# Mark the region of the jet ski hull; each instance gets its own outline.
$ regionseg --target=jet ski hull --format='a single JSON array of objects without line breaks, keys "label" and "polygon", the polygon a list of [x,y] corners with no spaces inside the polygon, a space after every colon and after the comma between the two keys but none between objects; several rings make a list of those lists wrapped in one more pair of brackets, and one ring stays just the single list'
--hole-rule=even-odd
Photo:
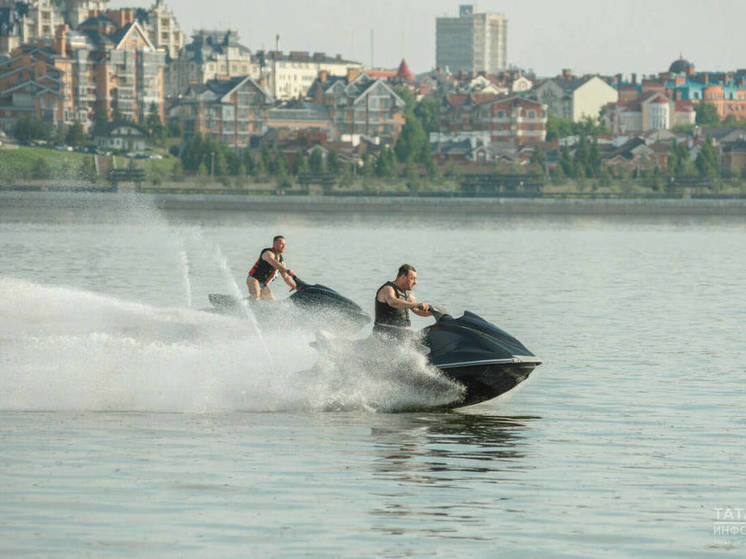
[{"label": "jet ski hull", "polygon": [[278,302],[257,301],[249,306],[248,300],[222,294],[209,294],[208,298],[213,307],[207,311],[237,316],[246,316],[249,311],[262,326],[276,324],[281,327],[302,324],[312,328],[322,328],[342,333],[359,330],[370,321],[370,317],[357,304],[330,288],[319,284],[313,285],[307,284],[295,277],[298,290],[285,300]]},{"label": "jet ski hull", "polygon": [[507,392],[526,379],[541,361],[517,339],[508,333],[470,311],[465,311],[464,315],[456,319],[434,307],[433,312],[437,323],[423,330],[423,344],[429,348],[428,358],[431,364],[439,369],[449,378],[463,385],[466,389],[463,398],[447,407],[459,407],[477,404],[494,398]]},{"label": "jet ski hull", "polygon": [[493,399],[509,391],[525,380],[540,362],[516,362],[512,363],[496,363],[476,364],[453,367],[438,367],[446,376],[464,386],[465,390],[463,398],[446,406],[452,408],[474,405]]}]

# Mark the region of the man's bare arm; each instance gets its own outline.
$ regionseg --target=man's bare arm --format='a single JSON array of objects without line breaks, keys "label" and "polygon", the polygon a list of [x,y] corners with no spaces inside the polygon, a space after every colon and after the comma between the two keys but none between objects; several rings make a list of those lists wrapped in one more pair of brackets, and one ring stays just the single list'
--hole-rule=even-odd
[{"label": "man's bare arm", "polygon": [[397,298],[393,288],[390,286],[386,286],[381,290],[380,295],[389,306],[396,309],[407,309],[414,310],[418,305],[418,303]]},{"label": "man's bare arm", "polygon": [[297,286],[291,275],[293,271],[289,269],[287,273],[280,273],[281,276],[287,285],[290,287],[291,291],[297,289]]},{"label": "man's bare arm", "polygon": [[286,267],[275,257],[271,251],[267,250],[262,255],[262,259],[267,262],[275,268],[282,274],[292,274],[292,270]]}]

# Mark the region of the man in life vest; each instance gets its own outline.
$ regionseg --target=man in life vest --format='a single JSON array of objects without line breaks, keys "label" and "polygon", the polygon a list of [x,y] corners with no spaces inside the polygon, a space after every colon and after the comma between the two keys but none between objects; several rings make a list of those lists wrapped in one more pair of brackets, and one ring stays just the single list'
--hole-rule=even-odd
[{"label": "man in life vest", "polygon": [[276,235],[273,240],[272,248],[264,248],[260,253],[259,257],[249,272],[246,281],[249,293],[249,301],[253,302],[260,297],[264,300],[274,301],[275,298],[269,286],[279,272],[283,279],[292,290],[297,289],[292,277],[295,272],[285,266],[285,262],[282,254],[286,247],[286,240],[282,235]]},{"label": "man in life vest", "polygon": [[426,317],[431,315],[429,304],[417,302],[412,290],[416,284],[417,273],[414,267],[404,263],[399,269],[395,280],[387,282],[378,289],[375,300],[375,321],[373,332],[396,338],[406,338],[410,333],[411,322],[409,316],[410,310],[419,316]]}]

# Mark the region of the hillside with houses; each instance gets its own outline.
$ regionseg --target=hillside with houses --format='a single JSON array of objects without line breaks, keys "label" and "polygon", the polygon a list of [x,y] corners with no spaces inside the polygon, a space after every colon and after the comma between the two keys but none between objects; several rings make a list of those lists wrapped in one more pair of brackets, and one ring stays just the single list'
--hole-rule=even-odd
[{"label": "hillside with houses", "polygon": [[[101,182],[114,167],[141,169],[140,181],[154,187],[213,183],[234,188],[306,189],[315,184],[324,191],[389,190],[538,195],[564,191],[677,193],[689,188],[701,193],[743,193],[746,164],[746,70],[709,72],[680,57],[656,75],[576,75],[568,69],[543,77],[506,63],[504,42],[494,45],[493,52],[463,60],[448,54],[449,45],[461,39],[452,21],[477,16],[463,9],[458,18],[438,18],[436,27],[437,57],[443,63],[428,72],[414,73],[404,59],[394,68],[371,68],[342,56],[310,51],[251,50],[235,30],[197,30],[187,39],[172,8],[159,0],[149,8],[109,8],[107,0],[0,1],[0,139],[6,160],[15,148],[39,149],[36,163],[6,166],[0,173],[0,185],[55,178],[52,171],[37,168],[49,148],[80,152],[87,179],[94,167]],[[495,17],[491,24],[506,29],[507,22]],[[480,68],[475,60],[493,60]]]}]

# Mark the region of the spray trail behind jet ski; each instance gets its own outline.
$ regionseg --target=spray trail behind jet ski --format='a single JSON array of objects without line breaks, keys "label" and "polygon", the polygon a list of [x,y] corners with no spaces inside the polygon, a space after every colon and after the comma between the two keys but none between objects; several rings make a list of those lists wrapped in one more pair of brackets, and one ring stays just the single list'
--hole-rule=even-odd
[{"label": "spray trail behind jet ski", "polygon": [[289,323],[260,337],[246,319],[179,308],[159,308],[74,289],[44,286],[7,277],[0,282],[0,371],[0,410],[158,411],[167,412],[385,410],[429,406],[428,396],[401,379],[440,379],[415,353],[395,352],[390,368],[382,368],[373,358],[375,354],[340,355],[340,360],[308,373],[319,356],[309,344],[315,334]]}]

